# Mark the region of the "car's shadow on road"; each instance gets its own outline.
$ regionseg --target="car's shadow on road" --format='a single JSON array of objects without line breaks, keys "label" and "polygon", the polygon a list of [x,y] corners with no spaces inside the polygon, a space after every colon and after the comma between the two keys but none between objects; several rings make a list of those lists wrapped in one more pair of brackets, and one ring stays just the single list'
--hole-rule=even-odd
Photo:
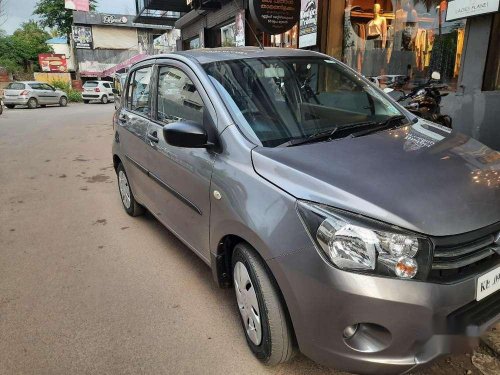
[{"label": "car's shadow on road", "polygon": [[[186,272],[190,272],[192,277],[195,277],[200,288],[204,288],[203,292],[208,293],[213,301],[217,301],[218,304],[226,307],[227,313],[233,315],[232,319],[228,319],[225,327],[230,331],[241,336],[241,343],[246,346],[243,330],[239,324],[239,318],[233,289],[221,289],[217,287],[213,279],[210,267],[171,232],[160,223],[150,212],[146,211],[145,215],[137,219],[145,222],[154,229],[155,234],[161,239],[169,256],[175,257],[177,261],[181,263]],[[281,374],[340,374],[341,372],[318,365],[297,351],[296,355],[290,362],[274,367],[268,368],[263,366],[262,369],[264,373]]]}]

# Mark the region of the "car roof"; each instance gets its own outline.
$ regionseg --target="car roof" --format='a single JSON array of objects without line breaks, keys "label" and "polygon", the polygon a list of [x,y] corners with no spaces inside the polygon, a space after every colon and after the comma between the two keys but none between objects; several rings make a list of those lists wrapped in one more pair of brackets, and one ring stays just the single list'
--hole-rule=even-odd
[{"label": "car roof", "polygon": [[185,56],[202,64],[220,61],[225,61],[252,58],[277,57],[324,57],[324,55],[313,51],[305,50],[281,48],[269,47],[262,49],[258,47],[232,47],[230,48],[221,47],[217,48],[206,48],[183,51],[179,51],[167,54],[153,56],[148,59],[166,58],[178,56]]}]

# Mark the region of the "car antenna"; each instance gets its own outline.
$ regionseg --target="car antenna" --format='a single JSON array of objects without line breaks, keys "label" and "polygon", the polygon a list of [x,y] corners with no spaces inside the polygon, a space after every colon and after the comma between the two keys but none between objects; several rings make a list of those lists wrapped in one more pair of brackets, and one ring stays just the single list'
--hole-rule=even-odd
[{"label": "car antenna", "polygon": [[[264,50],[264,47],[260,41],[252,27],[249,23],[246,16],[244,17],[246,25],[248,26],[258,44],[260,49],[263,50]],[[237,0],[233,0],[234,3],[237,9],[239,9],[239,4],[235,1]]]}]

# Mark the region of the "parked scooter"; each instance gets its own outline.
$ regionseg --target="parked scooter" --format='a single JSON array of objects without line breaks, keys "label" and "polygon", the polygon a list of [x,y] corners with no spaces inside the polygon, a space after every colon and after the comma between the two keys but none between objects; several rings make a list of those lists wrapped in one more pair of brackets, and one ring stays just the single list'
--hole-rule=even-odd
[{"label": "parked scooter", "polygon": [[[439,83],[441,77],[439,72],[433,72],[430,79],[425,84],[415,87],[406,95],[402,89],[402,84],[397,82],[386,87],[384,91],[395,98],[399,102],[401,103],[406,101],[405,108],[417,116],[442,125],[452,129],[452,120],[450,116],[441,114],[440,109],[441,98],[448,95],[448,93],[443,93],[439,92],[448,86]],[[394,93],[403,93],[399,97],[395,97]]]}]

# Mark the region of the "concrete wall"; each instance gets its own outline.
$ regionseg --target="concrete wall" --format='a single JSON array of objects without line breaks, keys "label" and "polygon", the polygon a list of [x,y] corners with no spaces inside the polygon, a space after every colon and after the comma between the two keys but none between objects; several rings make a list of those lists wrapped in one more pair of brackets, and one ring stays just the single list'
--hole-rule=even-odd
[{"label": "concrete wall", "polygon": [[453,127],[458,130],[475,138],[496,150],[500,150],[500,91],[482,91],[482,86],[493,17],[491,14],[468,19],[466,28],[464,52],[462,62],[462,68],[459,79],[459,86],[456,93],[443,98],[443,113],[449,114],[453,119]]}]

